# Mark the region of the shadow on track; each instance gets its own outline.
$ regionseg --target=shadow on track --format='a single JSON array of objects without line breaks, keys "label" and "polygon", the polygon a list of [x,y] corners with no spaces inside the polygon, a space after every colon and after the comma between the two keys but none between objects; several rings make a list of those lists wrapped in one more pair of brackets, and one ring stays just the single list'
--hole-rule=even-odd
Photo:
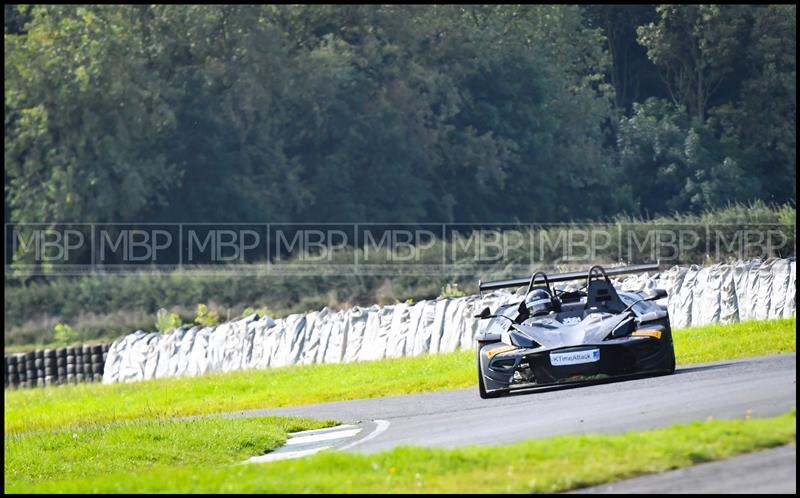
[{"label": "shadow on track", "polygon": [[[637,380],[665,376],[669,374],[635,374],[604,379],[538,387],[524,388],[512,391],[506,394],[507,397],[559,391],[578,388]],[[718,364],[680,367],[676,368],[674,374],[684,374],[731,367],[734,363],[722,363]]]},{"label": "shadow on track", "polygon": [[723,368],[728,368],[734,365],[734,363],[720,363],[722,364],[703,365],[691,367],[691,366],[684,367],[680,367],[676,369],[675,374],[680,374],[691,373],[701,371],[711,370]]},{"label": "shadow on track", "polygon": [[508,392],[505,396],[511,396],[528,395],[587,387],[599,385],[609,384],[662,376],[667,374],[632,374],[634,375],[619,376],[611,378],[588,381],[576,382],[538,387],[522,388]]}]

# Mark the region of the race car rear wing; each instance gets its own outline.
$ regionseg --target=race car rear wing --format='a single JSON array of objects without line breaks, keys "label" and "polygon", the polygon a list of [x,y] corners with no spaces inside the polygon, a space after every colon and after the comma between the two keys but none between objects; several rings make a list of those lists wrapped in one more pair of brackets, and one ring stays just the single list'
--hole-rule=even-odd
[{"label": "race car rear wing", "polygon": [[[528,285],[531,281],[531,277],[511,279],[485,282],[479,282],[479,290],[482,294],[483,291],[523,286]],[[623,267],[611,268],[604,271],[607,276],[612,276],[650,271],[659,269],[659,262],[647,264],[631,265]],[[546,275],[547,280],[551,283],[582,279],[587,279],[587,271],[579,271],[550,275]]]}]

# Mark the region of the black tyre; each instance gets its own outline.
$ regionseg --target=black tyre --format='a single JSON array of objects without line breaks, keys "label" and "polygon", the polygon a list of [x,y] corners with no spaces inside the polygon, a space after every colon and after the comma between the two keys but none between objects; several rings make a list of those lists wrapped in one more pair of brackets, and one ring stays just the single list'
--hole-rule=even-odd
[{"label": "black tyre", "polygon": [[477,350],[477,368],[478,380],[479,394],[482,399],[490,399],[499,397],[504,395],[509,391],[505,390],[499,390],[488,392],[485,386],[482,373],[482,369],[480,359],[480,349],[483,345],[479,344]]},{"label": "black tyre", "polygon": [[670,366],[668,372],[669,374],[673,374],[675,372],[676,366],[676,361],[674,349],[671,339],[670,338],[669,354],[670,362]]}]

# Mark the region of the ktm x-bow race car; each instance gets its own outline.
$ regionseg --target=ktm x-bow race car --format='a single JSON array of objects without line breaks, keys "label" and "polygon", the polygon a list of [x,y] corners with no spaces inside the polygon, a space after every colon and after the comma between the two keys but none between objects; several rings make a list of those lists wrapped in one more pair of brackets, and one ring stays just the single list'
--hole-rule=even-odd
[{"label": "ktm x-bow race car", "polygon": [[[529,278],[479,283],[480,292],[528,285],[522,302],[500,306],[493,314],[488,307],[475,317],[490,320],[477,337],[477,364],[479,393],[482,398],[490,398],[505,394],[511,390],[569,383],[583,383],[644,374],[672,374],[675,369],[675,358],[669,317],[666,307],[655,302],[668,296],[664,289],[649,289],[638,292],[617,292],[608,276],[656,270],[659,264],[646,264],[605,270],[595,265],[586,272],[565,273],[548,276],[543,272],[536,272]],[[551,283],[585,279],[586,285],[578,289],[564,290],[554,289]]]}]

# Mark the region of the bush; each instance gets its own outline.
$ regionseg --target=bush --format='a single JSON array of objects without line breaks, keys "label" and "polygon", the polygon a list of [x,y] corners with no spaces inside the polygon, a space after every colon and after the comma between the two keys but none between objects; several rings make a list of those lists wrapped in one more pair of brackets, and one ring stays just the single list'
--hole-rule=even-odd
[{"label": "bush", "polygon": [[442,298],[451,298],[462,297],[467,294],[459,288],[457,283],[449,283],[444,287],[442,289],[442,293],[437,297]]},{"label": "bush", "polygon": [[215,326],[219,323],[219,317],[218,312],[213,310],[209,310],[205,304],[197,304],[197,315],[194,321],[197,324],[210,327]]},{"label": "bush", "polygon": [[166,309],[162,308],[157,311],[155,325],[157,330],[161,332],[167,332],[175,329],[181,326],[182,322],[180,316],[176,313],[169,313]]},{"label": "bush", "polygon": [[73,343],[77,341],[79,337],[78,333],[73,328],[66,324],[57,323],[54,328],[54,335],[55,341],[65,346]]}]

